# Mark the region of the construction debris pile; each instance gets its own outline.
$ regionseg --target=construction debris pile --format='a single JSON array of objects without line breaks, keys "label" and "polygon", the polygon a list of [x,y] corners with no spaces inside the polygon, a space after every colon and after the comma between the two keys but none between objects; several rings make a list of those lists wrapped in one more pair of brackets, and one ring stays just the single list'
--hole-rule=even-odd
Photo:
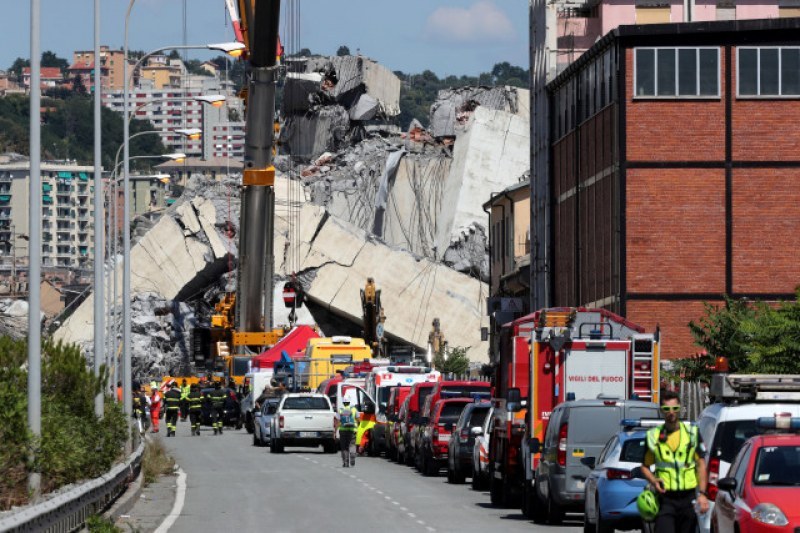
[{"label": "construction debris pile", "polygon": [[0,299],[0,336],[8,336],[15,339],[20,339],[25,337],[28,327],[28,302],[21,300],[15,300],[8,298]]},{"label": "construction debris pile", "polygon": [[[432,110],[430,131],[415,121],[408,132],[401,134],[386,121],[399,114],[400,81],[389,70],[363,57],[305,58],[289,65],[284,92],[280,155],[276,160],[275,289],[279,295],[283,281],[296,274],[311,305],[300,310],[300,323],[331,324],[338,320],[359,324],[362,312],[358,289],[371,276],[381,288],[388,338],[425,350],[432,319],[439,318],[452,346],[466,347],[473,362],[487,361],[487,346],[479,337],[485,318],[488,271],[487,215],[481,207],[491,193],[513,185],[529,166],[529,124],[527,91],[510,88],[474,88],[443,91]],[[193,176],[180,199],[150,225],[143,225],[131,253],[132,291],[134,295],[132,352],[137,377],[153,376],[189,365],[191,328],[208,324],[213,305],[225,292],[234,290],[239,226],[239,174],[219,181]],[[79,343],[91,354],[92,302],[91,296],[69,317],[55,335],[62,340]],[[275,325],[287,323],[286,311],[280,297],[274,297]]]}]

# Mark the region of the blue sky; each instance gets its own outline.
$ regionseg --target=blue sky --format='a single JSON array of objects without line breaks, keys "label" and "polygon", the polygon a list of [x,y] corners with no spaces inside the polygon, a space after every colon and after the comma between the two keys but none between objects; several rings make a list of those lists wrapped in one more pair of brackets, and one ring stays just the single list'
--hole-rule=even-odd
[{"label": "blue sky", "polygon": [[[285,0],[282,13],[287,14],[290,5],[300,6],[299,45],[318,53],[332,54],[343,44],[377,60],[392,70],[416,73],[429,69],[440,75],[455,74],[474,74],[487,71],[497,62],[505,61],[528,67],[528,0]],[[42,0],[42,50],[52,50],[71,61],[72,50],[93,48],[93,0]],[[182,0],[136,0],[131,17],[130,48],[148,50],[182,42]],[[0,22],[0,68],[7,69],[16,57],[29,57],[30,2],[22,0],[1,0],[3,12]],[[232,30],[226,23],[224,0],[188,0],[188,44],[200,44],[232,40]],[[115,47],[122,47],[124,20],[128,0],[101,0],[103,43]],[[192,51],[189,57],[206,58],[210,54]]]}]

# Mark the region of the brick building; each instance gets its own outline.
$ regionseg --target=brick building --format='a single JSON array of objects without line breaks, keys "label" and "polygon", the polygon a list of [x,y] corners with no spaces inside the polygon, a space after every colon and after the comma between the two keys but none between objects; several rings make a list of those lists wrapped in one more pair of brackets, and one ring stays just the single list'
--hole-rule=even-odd
[{"label": "brick building", "polygon": [[686,324],[703,313],[703,302],[720,302],[724,295],[762,300],[793,299],[794,287],[800,283],[800,133],[796,128],[800,113],[800,18],[633,26],[621,26],[603,37],[548,85],[550,116],[550,225],[553,263],[551,288],[554,304],[603,306],[651,329],[659,324],[665,335],[665,357],[683,356],[696,351]]}]

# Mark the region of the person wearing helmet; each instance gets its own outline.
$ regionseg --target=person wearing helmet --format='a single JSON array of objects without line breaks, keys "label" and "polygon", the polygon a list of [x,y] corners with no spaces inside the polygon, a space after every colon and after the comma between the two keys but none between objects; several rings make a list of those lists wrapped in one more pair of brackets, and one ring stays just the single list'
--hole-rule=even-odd
[{"label": "person wearing helmet", "polygon": [[156,382],[152,381],[150,385],[151,389],[150,404],[150,409],[152,428],[153,433],[159,433],[159,425],[160,413],[162,402],[162,396],[160,391]]},{"label": "person wearing helmet", "polygon": [[[703,457],[705,452],[703,442],[696,426],[682,422],[679,418],[681,408],[678,395],[670,391],[665,391],[660,397],[660,406],[665,421],[663,425],[654,427],[647,431],[646,440],[647,449],[641,470],[643,475],[650,483],[650,488],[654,493],[652,498],[643,493],[637,500],[637,506],[645,520],[654,515],[656,533],[664,533],[694,531],[697,527],[697,517],[694,504],[696,500],[698,510],[702,513],[708,512],[709,504],[707,497],[707,471]],[[649,469],[654,466],[654,473]]]},{"label": "person wearing helmet", "polygon": [[358,411],[350,405],[350,399],[345,396],[342,400],[342,405],[338,410],[336,414],[336,419],[338,424],[340,447],[344,469],[355,465],[356,452],[354,439],[357,428]]},{"label": "person wearing helmet", "polygon": [[188,409],[191,427],[191,434],[194,436],[200,436],[200,425],[202,410],[203,397],[197,384],[192,384],[190,388],[190,392],[187,399],[189,405]]},{"label": "person wearing helmet", "polygon": [[227,396],[226,391],[222,389],[221,382],[217,381],[214,384],[214,390],[210,392],[211,408],[211,415],[212,425],[215,435],[219,434],[221,435],[223,431],[223,425],[224,409]]},{"label": "person wearing helmet", "polygon": [[182,395],[176,382],[172,381],[170,384],[170,389],[165,393],[164,398],[166,406],[166,415],[167,437],[175,436],[178,417],[182,399]]}]

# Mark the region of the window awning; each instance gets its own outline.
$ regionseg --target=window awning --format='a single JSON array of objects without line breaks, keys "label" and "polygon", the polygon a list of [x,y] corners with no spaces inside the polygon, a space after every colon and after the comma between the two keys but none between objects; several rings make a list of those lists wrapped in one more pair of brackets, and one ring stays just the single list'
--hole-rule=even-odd
[{"label": "window awning", "polygon": [[73,176],[71,172],[60,171],[59,173],[58,171],[58,176],[59,178],[68,179],[72,179]]},{"label": "window awning", "polygon": [[48,192],[52,191],[52,185],[45,183],[42,186],[43,193],[44,192]]},{"label": "window awning", "polygon": [[53,202],[52,197],[51,197],[47,195],[43,195],[42,199],[43,203],[51,203]]},{"label": "window awning", "polygon": [[0,195],[0,202],[8,202],[11,200],[11,196],[9,195]]},{"label": "window awning", "polygon": [[87,173],[85,172],[80,172],[79,175],[79,179],[82,181],[88,181],[89,178]]}]

